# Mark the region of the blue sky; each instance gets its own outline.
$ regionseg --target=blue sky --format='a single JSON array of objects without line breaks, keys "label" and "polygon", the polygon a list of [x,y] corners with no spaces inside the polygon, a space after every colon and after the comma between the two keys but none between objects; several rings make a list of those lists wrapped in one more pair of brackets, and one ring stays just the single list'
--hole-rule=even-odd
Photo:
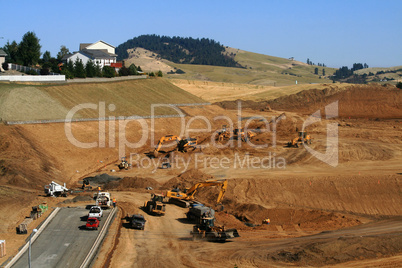
[{"label": "blue sky", "polygon": [[353,63],[366,63],[371,67],[388,67],[402,65],[402,0],[311,0],[241,1],[234,0],[230,1],[128,1],[122,0],[108,1],[102,0],[74,1],[43,1],[1,0],[1,5],[0,48],[8,41],[21,41],[23,35],[29,31],[34,31],[40,40],[43,52],[49,50],[54,57],[64,44],[72,51],[77,51],[80,43],[89,43],[102,40],[116,46],[138,35],[151,34],[200,38],[204,37],[213,39],[225,45],[257,53],[286,58],[292,57],[305,63],[308,57],[313,63],[324,63],[329,67],[352,66]]}]

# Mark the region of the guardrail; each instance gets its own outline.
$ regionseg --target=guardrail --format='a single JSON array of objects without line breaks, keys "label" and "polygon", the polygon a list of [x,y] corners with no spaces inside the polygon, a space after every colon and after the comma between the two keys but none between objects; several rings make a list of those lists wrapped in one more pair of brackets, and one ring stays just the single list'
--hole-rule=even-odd
[{"label": "guardrail", "polygon": [[98,249],[106,234],[110,224],[118,208],[114,207],[116,208],[113,208],[108,217],[93,245],[88,254],[84,260],[80,267],[81,268],[89,267],[89,266],[95,255]]}]

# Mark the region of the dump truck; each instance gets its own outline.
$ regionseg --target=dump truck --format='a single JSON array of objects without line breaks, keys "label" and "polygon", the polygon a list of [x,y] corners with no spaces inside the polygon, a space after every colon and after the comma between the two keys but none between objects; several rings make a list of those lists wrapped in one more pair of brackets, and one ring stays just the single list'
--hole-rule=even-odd
[{"label": "dump truck", "polygon": [[195,225],[190,233],[192,236],[193,240],[201,239],[205,239],[209,241],[216,242],[224,242],[228,239],[232,239],[240,236],[237,229],[227,229],[223,226],[215,226],[215,217],[203,217],[197,225]]},{"label": "dump truck", "polygon": [[194,205],[193,203],[186,214],[187,218],[190,222],[198,223],[201,222],[202,218],[210,217],[214,217],[215,213],[215,210],[200,203],[195,203]]},{"label": "dump truck", "polygon": [[64,186],[52,181],[49,185],[45,185],[44,187],[44,191],[47,196],[61,196],[66,197],[69,190],[69,189],[66,188],[66,184],[64,182]]}]

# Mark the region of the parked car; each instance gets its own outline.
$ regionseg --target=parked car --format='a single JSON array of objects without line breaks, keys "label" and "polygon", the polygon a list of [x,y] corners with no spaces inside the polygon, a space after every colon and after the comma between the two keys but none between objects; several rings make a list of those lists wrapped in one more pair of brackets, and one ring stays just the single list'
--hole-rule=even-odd
[{"label": "parked car", "polygon": [[99,226],[99,222],[98,218],[94,217],[91,217],[87,219],[86,228],[89,229],[93,229],[97,230]]},{"label": "parked car", "polygon": [[146,220],[145,219],[143,215],[137,214],[139,215],[132,215],[130,219],[130,223],[132,228],[144,230]]},{"label": "parked car", "polygon": [[97,206],[92,206],[90,209],[89,213],[88,214],[88,218],[98,218],[99,221],[103,215],[103,209],[102,211],[101,207]]}]

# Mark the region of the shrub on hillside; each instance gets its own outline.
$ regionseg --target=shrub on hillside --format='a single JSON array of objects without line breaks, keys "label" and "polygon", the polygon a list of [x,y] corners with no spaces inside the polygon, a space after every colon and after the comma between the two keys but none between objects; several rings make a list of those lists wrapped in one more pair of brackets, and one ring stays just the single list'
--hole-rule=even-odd
[{"label": "shrub on hillside", "polygon": [[115,77],[116,73],[114,68],[109,66],[104,66],[103,69],[102,74],[103,72],[103,77],[105,77],[110,78]]},{"label": "shrub on hillside", "polygon": [[396,85],[397,88],[402,89],[402,82],[398,82]]}]

